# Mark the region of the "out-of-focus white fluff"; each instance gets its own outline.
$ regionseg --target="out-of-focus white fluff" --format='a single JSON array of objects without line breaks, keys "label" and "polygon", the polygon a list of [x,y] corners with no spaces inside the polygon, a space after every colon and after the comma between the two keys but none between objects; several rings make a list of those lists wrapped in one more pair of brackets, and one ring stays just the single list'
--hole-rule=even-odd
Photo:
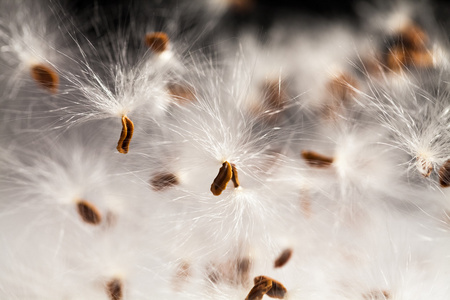
[{"label": "out-of-focus white fluff", "polygon": [[[450,293],[448,284],[450,237],[450,193],[442,183],[449,154],[448,52],[430,16],[418,23],[431,40],[426,49],[433,62],[425,66],[399,65],[396,71],[382,59],[392,51],[389,39],[416,17],[418,7],[409,4],[377,11],[367,25],[357,30],[343,22],[302,21],[278,20],[268,34],[245,28],[237,39],[219,26],[214,46],[202,44],[203,34],[217,24],[234,2],[197,1],[208,6],[180,5],[166,24],[130,22],[113,31],[105,24],[106,35],[92,38],[73,22],[57,29],[48,20],[59,19],[63,4],[46,3],[0,1],[0,6],[12,13],[0,16],[0,59],[7,68],[0,70],[1,88],[0,117],[0,299],[110,299],[245,299],[254,285],[253,278],[262,275],[278,280],[287,290],[284,299],[407,300],[423,299],[448,300]],[[62,84],[58,93],[51,95],[40,89],[26,72],[35,61],[48,64],[57,71]],[[218,197],[209,191],[224,161],[233,164],[239,178],[239,188],[231,181]],[[136,126],[128,155],[115,150],[120,131],[117,120],[128,114]],[[158,55],[145,47],[144,33],[167,29],[171,47]],[[193,18],[201,24],[185,35],[176,22]],[[274,266],[281,253],[291,249],[291,258],[281,267]],[[151,3],[133,3],[135,10],[151,15]],[[400,16],[402,26],[392,25],[400,18],[390,17],[388,25],[380,24],[387,14]],[[163,20],[174,8],[169,3],[166,12],[157,14]],[[56,36],[65,36],[66,49]],[[367,32],[374,33],[376,38],[367,38]],[[207,10],[211,15],[196,15]]]}]

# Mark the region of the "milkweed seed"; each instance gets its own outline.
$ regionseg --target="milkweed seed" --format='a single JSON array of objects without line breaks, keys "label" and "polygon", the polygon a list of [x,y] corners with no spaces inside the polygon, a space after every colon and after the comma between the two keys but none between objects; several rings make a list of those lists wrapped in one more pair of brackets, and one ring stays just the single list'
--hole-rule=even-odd
[{"label": "milkweed seed", "polygon": [[106,287],[108,295],[111,300],[119,300],[123,299],[123,288],[122,283],[120,279],[115,278],[113,279],[107,283],[107,287]]},{"label": "milkweed seed", "polygon": [[333,158],[322,155],[312,151],[308,151],[304,150],[301,152],[301,156],[306,160],[307,164],[311,166],[312,167],[322,168],[329,167],[333,162]]},{"label": "milkweed seed", "polygon": [[439,179],[441,187],[449,187],[450,185],[450,160],[447,160],[444,164],[439,170]]},{"label": "milkweed seed", "polygon": [[352,89],[357,87],[357,81],[351,76],[347,74],[341,74],[333,78],[328,84],[327,88],[332,97],[338,100],[344,101],[348,101],[351,97],[355,95],[355,91]]},{"label": "milkweed seed", "polygon": [[125,154],[128,153],[130,143],[133,135],[134,129],[134,125],[132,121],[126,116],[122,116],[122,129],[118,144],[116,149],[121,153]]},{"label": "milkweed seed", "polygon": [[427,43],[428,43],[428,36],[426,32],[416,24],[410,24],[402,29],[399,33],[401,40],[402,43],[405,48],[412,49],[423,49],[425,48]]},{"label": "milkweed seed", "polygon": [[[266,293],[271,290],[272,286],[272,280],[268,278],[260,278],[262,279],[257,282],[255,280],[255,284],[245,299],[246,300],[261,300]],[[264,276],[258,276],[261,277],[266,277]]]},{"label": "milkweed seed", "polygon": [[271,110],[279,110],[283,109],[285,105],[286,99],[287,98],[281,85],[278,81],[268,81],[263,84],[264,98],[265,105]]},{"label": "milkweed seed", "polygon": [[196,99],[195,95],[192,89],[193,88],[188,87],[188,86],[176,83],[171,83],[167,85],[167,89],[170,96],[177,101],[181,103],[194,102]]},{"label": "milkweed seed", "polygon": [[251,260],[248,258],[242,258],[237,260],[237,273],[239,282],[244,286],[247,285],[250,280],[249,279],[250,272],[251,266]]},{"label": "milkweed seed", "polygon": [[231,180],[232,176],[232,168],[229,162],[225,161],[220,169],[218,174],[211,185],[210,191],[216,196],[218,196],[225,190],[228,183]]},{"label": "milkweed seed", "polygon": [[263,283],[269,281],[271,282],[271,288],[265,293],[270,297],[279,299],[283,299],[286,293],[287,293],[287,289],[279,282],[274,279],[270,278],[266,276],[258,276],[254,278],[254,282],[255,286],[260,283],[263,282]]},{"label": "milkweed seed", "polygon": [[101,221],[101,216],[99,212],[96,207],[92,204],[84,200],[82,200],[77,203],[77,206],[78,212],[84,222],[94,225],[98,225]]},{"label": "milkweed seed", "polygon": [[167,50],[169,46],[169,38],[167,34],[163,32],[152,32],[154,33],[150,33],[146,34],[145,38],[145,42],[148,47],[155,53],[161,53]]},{"label": "milkweed seed", "polygon": [[275,261],[274,266],[276,268],[282,267],[283,266],[288,262],[292,255],[292,249],[288,249],[290,248],[283,250],[283,251],[280,255]]},{"label": "milkweed seed", "polygon": [[177,265],[175,276],[173,280],[174,290],[177,291],[181,291],[183,286],[188,280],[191,275],[191,268],[190,264],[186,261],[182,261]]},{"label": "milkweed seed", "polygon": [[386,56],[386,65],[388,69],[392,71],[397,73],[401,71],[407,63],[407,54],[405,53],[405,49],[399,46],[397,46],[390,49]]},{"label": "milkweed seed", "polygon": [[239,187],[240,185],[240,183],[238,177],[238,172],[236,167],[235,164],[231,164],[232,170],[232,177],[231,179],[235,188]]},{"label": "milkweed seed", "polygon": [[427,50],[418,50],[416,51],[412,51],[411,50],[409,59],[411,64],[417,67],[422,68],[432,67],[433,65],[433,57],[431,53]]},{"label": "milkweed seed", "polygon": [[372,291],[368,293],[363,295],[364,299],[369,300],[385,300],[390,298],[390,294],[387,291],[377,290],[376,291]]},{"label": "milkweed seed", "polygon": [[37,64],[33,66],[32,66],[30,72],[31,70],[31,75],[34,80],[43,88],[52,93],[56,93],[58,89],[59,81],[59,77],[55,70],[49,66],[42,64]]},{"label": "milkweed seed", "polygon": [[171,187],[179,184],[178,178],[173,174],[171,173],[161,173],[153,176],[150,182],[151,188],[155,191],[161,191]]}]

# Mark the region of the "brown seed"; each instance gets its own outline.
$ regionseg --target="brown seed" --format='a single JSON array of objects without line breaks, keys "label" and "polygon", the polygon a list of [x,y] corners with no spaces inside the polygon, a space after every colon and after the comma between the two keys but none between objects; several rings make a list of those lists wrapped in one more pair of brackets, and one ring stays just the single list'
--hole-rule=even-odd
[{"label": "brown seed", "polygon": [[333,158],[322,155],[312,151],[308,151],[304,150],[301,152],[301,156],[306,160],[307,164],[311,166],[312,167],[322,168],[329,167],[333,162]]},{"label": "brown seed", "polygon": [[258,276],[254,278],[255,287],[258,283],[263,282],[270,281],[272,284],[271,288],[265,293],[270,297],[274,298],[283,299],[286,293],[287,293],[287,289],[279,282],[273,279],[266,276]]},{"label": "brown seed", "polygon": [[282,89],[281,84],[277,81],[268,81],[263,84],[264,98],[265,105],[271,110],[277,111],[283,109],[286,101],[286,96],[284,92],[284,89]]},{"label": "brown seed", "polygon": [[161,191],[171,187],[179,184],[178,178],[173,174],[171,173],[162,173],[154,175],[150,182],[151,186],[154,191]]},{"label": "brown seed", "polygon": [[110,299],[113,300],[119,300],[123,299],[123,290],[122,281],[119,279],[115,278],[113,279],[107,283],[106,289]]},{"label": "brown seed", "polygon": [[341,74],[333,78],[328,84],[327,88],[329,92],[333,98],[342,101],[347,101],[351,99],[351,97],[355,95],[355,91],[353,90],[357,85],[357,81],[353,77],[348,74]]},{"label": "brown seed", "polygon": [[439,170],[439,179],[441,187],[449,187],[450,185],[450,160],[447,160],[444,164]]},{"label": "brown seed", "polygon": [[229,162],[225,161],[220,169],[218,174],[211,185],[210,191],[216,196],[218,196],[223,192],[221,191],[225,190],[228,183],[231,180],[232,176],[232,168]]},{"label": "brown seed", "polygon": [[161,53],[167,50],[169,46],[169,38],[167,34],[163,32],[152,32],[154,33],[150,33],[146,34],[145,38],[145,42],[148,47],[155,53]]},{"label": "brown seed", "polygon": [[87,201],[83,200],[82,200],[77,203],[77,207],[79,215],[80,215],[84,222],[94,225],[98,225],[101,221],[101,216],[99,212],[95,206]]},{"label": "brown seed", "polygon": [[264,276],[258,276],[262,278],[256,282],[256,277],[255,280],[255,284],[253,288],[250,291],[245,300],[261,300],[266,293],[271,290],[272,286],[272,281],[271,279]]},{"label": "brown seed", "polygon": [[249,281],[249,278],[251,266],[251,260],[248,258],[242,258],[237,260],[237,273],[239,282],[244,286],[246,286]]},{"label": "brown seed", "polygon": [[364,299],[369,300],[385,300],[390,298],[390,294],[386,291],[382,290],[375,290],[363,295]]},{"label": "brown seed", "polygon": [[283,251],[280,255],[275,261],[274,267],[277,268],[278,268],[283,266],[288,262],[292,255],[292,249],[286,248],[288,249],[283,250]]},{"label": "brown seed", "polygon": [[402,41],[403,46],[410,49],[423,49],[425,48],[427,43],[428,43],[428,36],[426,32],[416,24],[409,24],[409,25],[403,28],[399,33],[400,36]]},{"label": "brown seed", "polygon": [[167,88],[169,93],[172,98],[176,100],[180,103],[194,102],[196,99],[195,95],[192,89],[193,88],[188,87],[188,86],[176,83],[172,83],[167,85]]},{"label": "brown seed", "polygon": [[408,63],[407,54],[405,51],[405,49],[399,46],[398,46],[391,48],[387,54],[386,59],[386,65],[388,69],[392,71],[397,73],[401,71],[405,66]]},{"label": "brown seed", "polygon": [[232,172],[232,177],[231,179],[235,188],[239,187],[240,185],[240,183],[238,177],[238,172],[236,167],[234,163],[233,165],[231,162]]},{"label": "brown seed", "polygon": [[128,153],[130,143],[133,135],[134,129],[134,125],[132,121],[126,116],[124,115],[121,120],[122,120],[122,128],[121,135],[119,139],[118,144],[116,149],[121,153],[125,154]]},{"label": "brown seed", "polygon": [[411,51],[409,54],[409,60],[410,64],[419,68],[428,68],[433,66],[433,57],[431,53],[427,50],[418,50],[416,51]]},{"label": "brown seed", "polygon": [[47,65],[41,64],[37,64],[33,66],[32,66],[30,72],[31,70],[31,75],[34,80],[43,88],[47,90],[52,93],[56,93],[58,89],[59,80],[59,76],[58,75],[54,69]]}]

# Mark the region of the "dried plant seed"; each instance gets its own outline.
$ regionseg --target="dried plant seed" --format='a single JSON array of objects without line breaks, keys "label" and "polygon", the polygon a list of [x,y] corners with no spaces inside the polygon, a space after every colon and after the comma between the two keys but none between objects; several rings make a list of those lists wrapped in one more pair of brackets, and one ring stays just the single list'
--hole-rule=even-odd
[{"label": "dried plant seed", "polygon": [[236,167],[235,164],[231,164],[232,170],[232,177],[231,179],[235,188],[239,187],[240,185],[240,183],[238,177],[238,172]]},{"label": "dried plant seed", "polygon": [[154,175],[150,182],[151,188],[155,191],[161,191],[171,187],[179,184],[178,178],[173,174],[171,173],[162,173]]},{"label": "dried plant seed", "polygon": [[31,67],[31,75],[34,80],[43,88],[52,93],[56,93],[58,89],[59,81],[59,77],[55,70],[49,66],[41,64],[38,64]]},{"label": "dried plant seed", "polygon": [[116,149],[121,153],[126,154],[129,150],[129,146],[133,135],[134,129],[134,125],[132,121],[126,116],[122,116],[122,129],[118,144]]},{"label": "dried plant seed", "polygon": [[77,202],[77,206],[78,212],[84,222],[94,225],[98,225],[101,221],[101,216],[99,212],[96,207],[92,204],[84,200]]},{"label": "dried plant seed", "polygon": [[291,258],[292,254],[292,249],[286,248],[275,261],[274,267],[277,268],[284,266],[289,260]]},{"label": "dried plant seed", "polygon": [[[255,285],[254,286],[250,291],[245,300],[261,300],[266,293],[272,288],[272,282],[273,281],[268,278],[261,278],[261,280],[255,281]],[[264,276],[259,276],[262,277],[266,277]]]},{"label": "dried plant seed", "polygon": [[387,291],[381,290],[375,290],[363,295],[364,299],[367,300],[385,300],[390,299],[390,295]]},{"label": "dried plant seed", "polygon": [[406,27],[402,30],[400,31],[400,35],[402,42],[403,46],[408,49],[423,49],[425,48],[427,43],[428,43],[428,36],[426,32],[416,24],[410,24],[410,25]]},{"label": "dried plant seed", "polygon": [[238,279],[243,286],[245,286],[248,284],[249,280],[251,265],[251,260],[248,258],[242,258],[237,260],[237,269]]},{"label": "dried plant seed", "polygon": [[107,283],[107,292],[111,300],[119,300],[123,299],[123,288],[122,283],[120,279],[115,278],[113,279]]},{"label": "dried plant seed", "polygon": [[254,278],[254,281],[255,285],[261,282],[270,281],[272,284],[272,288],[265,293],[270,297],[274,298],[283,299],[286,293],[287,293],[287,289],[279,282],[274,279],[270,278],[266,276],[258,276]]},{"label": "dried plant seed", "polygon": [[188,87],[188,86],[176,83],[172,83],[167,85],[167,89],[171,97],[181,103],[193,102],[196,101],[195,93],[193,92],[192,88]]},{"label": "dried plant seed", "polygon": [[301,152],[301,156],[306,160],[307,164],[311,166],[312,167],[322,168],[329,167],[333,162],[333,158],[322,155],[312,151],[308,151],[304,150]]},{"label": "dried plant seed", "polygon": [[211,185],[211,192],[216,196],[218,196],[225,190],[228,183],[231,180],[232,176],[232,168],[229,162],[225,161],[220,169],[218,174]]},{"label": "dried plant seed", "polygon": [[161,53],[169,49],[169,38],[167,34],[163,32],[152,32],[154,33],[150,33],[146,34],[145,41],[146,45],[155,53]]},{"label": "dried plant seed", "polygon": [[449,187],[450,185],[450,160],[447,160],[444,164],[439,170],[439,179],[441,187]]},{"label": "dried plant seed", "polygon": [[328,84],[328,90],[331,95],[335,99],[342,101],[350,101],[351,97],[355,95],[355,91],[353,90],[357,85],[357,81],[351,76],[347,74],[341,74],[331,80]]}]

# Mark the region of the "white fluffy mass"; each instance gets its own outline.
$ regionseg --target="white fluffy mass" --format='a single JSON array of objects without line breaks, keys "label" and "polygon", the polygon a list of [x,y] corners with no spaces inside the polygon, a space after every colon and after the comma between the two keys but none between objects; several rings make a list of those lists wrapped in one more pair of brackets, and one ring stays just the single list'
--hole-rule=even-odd
[{"label": "white fluffy mass", "polygon": [[265,30],[243,23],[234,31],[226,25],[231,13],[251,14],[257,3],[249,0],[134,1],[107,12],[98,7],[79,12],[67,0],[0,0],[0,299],[92,300],[195,299],[267,300],[272,298],[295,300],[450,300],[450,80],[448,34],[435,18],[432,3],[376,1],[357,5],[359,27],[343,18],[327,19],[296,12],[286,17],[276,16]]}]

